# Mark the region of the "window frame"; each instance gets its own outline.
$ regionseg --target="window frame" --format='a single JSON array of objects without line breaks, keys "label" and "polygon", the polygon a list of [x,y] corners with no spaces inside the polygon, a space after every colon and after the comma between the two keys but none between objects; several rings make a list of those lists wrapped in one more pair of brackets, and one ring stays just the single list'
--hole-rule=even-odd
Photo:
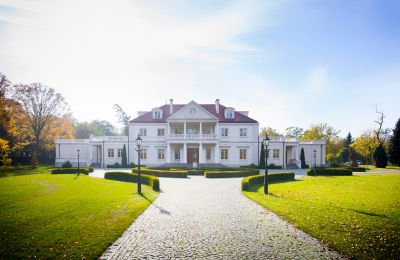
[{"label": "window frame", "polygon": [[160,148],[158,149],[157,150],[157,156],[158,160],[165,160],[165,150],[164,148]]},{"label": "window frame", "polygon": [[279,159],[280,157],[280,149],[273,149],[273,159]]},{"label": "window frame", "polygon": [[140,159],[143,160],[147,160],[147,149],[143,148],[141,152],[140,153]]},{"label": "window frame", "polygon": [[240,148],[239,151],[239,159],[242,160],[247,160],[247,149],[245,148]]},{"label": "window frame", "polygon": [[122,158],[122,154],[123,148],[117,148],[117,158]]},{"label": "window frame", "polygon": [[239,133],[240,137],[247,137],[247,128],[240,128],[239,132],[241,133]]},{"label": "window frame", "polygon": [[[157,131],[157,136],[160,137],[164,137],[165,135],[165,128],[158,128]],[[162,135],[159,134],[162,133]]]},{"label": "window frame", "polygon": [[147,136],[147,128],[140,128],[139,131],[139,136]]},{"label": "window frame", "polygon": [[220,153],[220,159],[223,160],[228,160],[229,158],[229,149],[225,148],[221,148]]},{"label": "window frame", "polygon": [[229,135],[229,128],[221,128],[221,137],[228,137]]},{"label": "window frame", "polygon": [[[114,158],[114,154],[115,156],[114,152],[114,148],[108,148],[108,153],[107,151],[108,157],[109,158]],[[111,157],[110,155],[111,153]]]}]

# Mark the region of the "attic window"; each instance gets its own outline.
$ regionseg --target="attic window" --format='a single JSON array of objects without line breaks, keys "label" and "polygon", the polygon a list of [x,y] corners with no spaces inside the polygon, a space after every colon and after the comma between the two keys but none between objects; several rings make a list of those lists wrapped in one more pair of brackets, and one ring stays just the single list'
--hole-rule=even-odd
[{"label": "attic window", "polygon": [[225,117],[230,119],[234,118],[234,111],[229,109],[226,109],[225,112]]},{"label": "attic window", "polygon": [[156,119],[161,119],[161,111],[159,110],[157,110],[153,112],[153,118]]}]

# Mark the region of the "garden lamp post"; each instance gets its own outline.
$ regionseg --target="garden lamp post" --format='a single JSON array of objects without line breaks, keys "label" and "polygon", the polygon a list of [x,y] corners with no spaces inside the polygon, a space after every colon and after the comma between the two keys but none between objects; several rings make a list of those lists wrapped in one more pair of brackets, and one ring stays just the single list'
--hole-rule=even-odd
[{"label": "garden lamp post", "polygon": [[314,149],[313,154],[314,160],[314,164],[313,171],[315,177],[316,175],[316,149]]},{"label": "garden lamp post", "polygon": [[78,165],[78,171],[77,169],[78,173],[78,177],[80,173],[80,149],[77,149],[77,153]]},{"label": "garden lamp post", "polygon": [[141,149],[142,143],[142,139],[138,133],[138,137],[136,139],[136,143],[138,154],[138,169],[137,186],[137,190],[138,194],[141,194],[141,171],[140,160],[142,148]]},{"label": "garden lamp post", "polygon": [[268,155],[268,147],[270,139],[268,138],[267,133],[265,137],[263,140],[264,145],[265,149],[265,168],[264,185],[264,194],[268,194],[268,162],[267,163]]}]

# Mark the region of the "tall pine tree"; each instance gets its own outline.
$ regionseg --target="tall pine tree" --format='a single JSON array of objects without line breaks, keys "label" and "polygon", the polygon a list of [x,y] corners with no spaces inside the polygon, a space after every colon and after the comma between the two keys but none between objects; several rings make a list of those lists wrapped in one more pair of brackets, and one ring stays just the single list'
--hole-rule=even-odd
[{"label": "tall pine tree", "polygon": [[390,140],[388,150],[389,161],[393,164],[399,166],[400,166],[400,120],[399,118],[394,129],[393,130],[393,134]]},{"label": "tall pine tree", "polygon": [[383,146],[383,145],[380,144],[376,149],[373,155],[373,158],[375,162],[375,166],[378,168],[386,168],[388,159],[387,156],[386,152]]},{"label": "tall pine tree", "polygon": [[305,160],[305,157],[304,148],[301,148],[300,159],[301,163],[301,167],[302,169],[307,168]]},{"label": "tall pine tree", "polygon": [[260,154],[259,167],[265,168],[265,151],[264,144],[262,141],[261,146],[261,150]]},{"label": "tall pine tree", "polygon": [[346,162],[350,161],[350,146],[353,142],[353,139],[351,133],[349,132],[345,140],[344,147],[341,152],[341,155],[340,155],[342,162]]},{"label": "tall pine tree", "polygon": [[123,146],[121,157],[122,157],[121,160],[121,164],[122,166],[126,166],[127,164],[127,153],[125,143]]}]

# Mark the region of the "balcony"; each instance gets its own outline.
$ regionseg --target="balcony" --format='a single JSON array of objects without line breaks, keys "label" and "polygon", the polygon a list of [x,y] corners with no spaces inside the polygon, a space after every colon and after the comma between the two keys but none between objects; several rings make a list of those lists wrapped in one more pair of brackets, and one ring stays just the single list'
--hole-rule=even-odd
[{"label": "balcony", "polygon": [[218,135],[216,134],[185,134],[170,134],[168,137],[169,140],[214,140],[218,139]]}]

